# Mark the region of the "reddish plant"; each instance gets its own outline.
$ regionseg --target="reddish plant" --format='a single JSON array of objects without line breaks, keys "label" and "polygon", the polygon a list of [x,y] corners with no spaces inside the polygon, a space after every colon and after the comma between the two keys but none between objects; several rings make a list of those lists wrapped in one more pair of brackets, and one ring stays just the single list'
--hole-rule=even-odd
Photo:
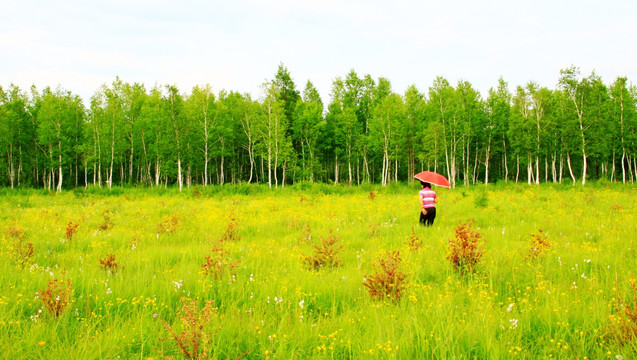
[{"label": "reddish plant", "polygon": [[53,279],[49,281],[46,289],[40,291],[39,296],[45,307],[50,314],[56,317],[60,316],[69,303],[72,291],[70,279],[65,281],[60,279]]},{"label": "reddish plant", "polygon": [[484,241],[479,232],[472,229],[473,220],[468,220],[467,222],[459,224],[455,230],[455,237],[449,241],[447,258],[451,263],[454,269],[462,273],[470,273],[475,272],[476,268],[480,262],[484,252]]},{"label": "reddish plant", "polygon": [[205,257],[205,262],[201,265],[203,274],[211,277],[214,279],[220,279],[226,271],[231,271],[239,266],[240,260],[232,260],[229,255],[230,253],[223,249],[223,242],[220,241],[217,245],[214,246],[212,250],[213,254]]},{"label": "reddish plant", "polygon": [[26,230],[18,224],[13,224],[15,225],[5,228],[5,234],[10,237],[17,239],[22,239],[24,238],[26,234]]},{"label": "reddish plant", "polygon": [[329,234],[327,238],[323,237],[321,239],[321,244],[319,245],[314,244],[314,254],[310,256],[302,255],[303,260],[308,267],[315,270],[324,267],[339,267],[341,264],[341,260],[339,254],[343,249],[343,245],[337,244],[339,241],[339,237],[333,234],[332,230],[329,230]]},{"label": "reddish plant", "polygon": [[119,268],[119,264],[115,261],[115,255],[113,254],[108,254],[104,259],[100,259],[99,261],[100,263],[100,267],[104,270],[115,275],[117,272]]},{"label": "reddish plant", "polygon": [[624,300],[619,290],[619,286],[616,285],[617,291],[617,298],[612,305],[613,310],[611,315],[609,316],[610,324],[609,333],[616,339],[625,343],[633,342],[637,340],[637,286],[635,283],[635,279],[630,279],[630,287],[632,291],[632,299],[628,300]]},{"label": "reddish plant", "polygon": [[106,210],[103,215],[104,220],[103,222],[99,227],[100,230],[107,230],[113,227],[113,225],[112,221],[110,217],[110,211],[108,210]]},{"label": "reddish plant", "polygon": [[379,235],[380,232],[378,223],[376,224],[370,225],[372,224],[368,225],[369,230],[367,234],[369,238],[370,237],[373,238]]},{"label": "reddish plant", "polygon": [[407,245],[411,251],[418,251],[422,245],[422,239],[421,241],[419,237],[415,232],[414,227],[412,227],[412,231],[411,235],[407,236]]},{"label": "reddish plant", "polygon": [[[209,325],[216,316],[218,309],[213,307],[215,301],[207,301],[203,309],[200,310],[196,301],[182,297],[182,311],[177,314],[180,324],[174,327],[170,325],[163,319],[161,320],[165,329],[172,336],[169,338],[160,338],[160,340],[164,340],[174,341],[182,355],[187,359],[196,359],[200,360],[215,359],[214,352],[212,348],[212,342],[216,336],[216,332],[212,333],[208,332]],[[245,356],[249,352],[246,351],[234,359],[239,359]]]},{"label": "reddish plant", "polygon": [[371,190],[369,194],[369,198],[372,202],[376,197],[376,194],[372,191]]},{"label": "reddish plant", "polygon": [[544,230],[538,229],[538,234],[531,234],[531,242],[529,252],[527,256],[527,260],[532,261],[538,260],[543,257],[550,248],[551,244],[548,238],[547,234],[543,233]]},{"label": "reddish plant", "polygon": [[14,223],[14,226],[5,228],[5,233],[11,238],[15,238],[14,243],[10,247],[13,251],[13,255],[17,264],[22,268],[31,263],[32,258],[34,254],[34,249],[32,243],[25,240],[26,236],[26,230],[20,226]]},{"label": "reddish plant", "polygon": [[370,275],[366,275],[363,284],[367,288],[372,299],[381,300],[388,298],[396,302],[401,299],[403,290],[406,288],[408,276],[399,268],[402,262],[399,251],[387,252],[385,256],[376,259],[374,265],[376,271]]},{"label": "reddish plant", "polygon": [[236,241],[240,240],[240,236],[238,232],[238,228],[239,224],[238,221],[232,213],[230,216],[229,222],[226,229],[224,233],[221,237],[219,241],[223,242],[224,241]]},{"label": "reddish plant", "polygon": [[77,230],[79,226],[79,224],[75,224],[71,221],[70,220],[66,227],[65,236],[65,238],[69,240],[70,242],[72,239],[74,234],[77,233]]},{"label": "reddish plant", "polygon": [[157,233],[173,233],[181,226],[181,222],[180,218],[176,215],[173,215],[169,217],[165,217],[157,226]]}]

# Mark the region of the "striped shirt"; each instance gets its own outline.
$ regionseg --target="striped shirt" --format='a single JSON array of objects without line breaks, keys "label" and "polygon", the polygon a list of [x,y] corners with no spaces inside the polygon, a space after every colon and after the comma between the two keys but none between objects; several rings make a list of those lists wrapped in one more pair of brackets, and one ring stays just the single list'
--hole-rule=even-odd
[{"label": "striped shirt", "polygon": [[422,199],[422,204],[423,208],[431,208],[435,207],[435,204],[437,197],[435,192],[429,188],[425,188],[421,190],[420,190],[419,194]]}]

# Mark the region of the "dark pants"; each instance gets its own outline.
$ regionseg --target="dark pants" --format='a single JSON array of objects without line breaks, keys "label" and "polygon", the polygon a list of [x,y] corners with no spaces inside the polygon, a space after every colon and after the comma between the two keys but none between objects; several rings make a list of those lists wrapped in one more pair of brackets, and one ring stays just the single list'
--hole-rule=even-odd
[{"label": "dark pants", "polygon": [[419,221],[420,225],[426,226],[430,226],[433,225],[434,220],[436,216],[436,210],[435,206],[430,208],[426,208],[427,214],[428,215],[424,215],[421,210],[420,215],[420,217]]}]

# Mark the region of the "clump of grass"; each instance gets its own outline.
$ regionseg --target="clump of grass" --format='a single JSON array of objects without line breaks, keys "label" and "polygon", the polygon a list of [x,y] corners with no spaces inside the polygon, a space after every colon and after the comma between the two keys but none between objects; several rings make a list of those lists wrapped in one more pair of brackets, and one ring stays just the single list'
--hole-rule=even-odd
[{"label": "clump of grass", "polygon": [[75,233],[77,233],[79,225],[80,224],[75,224],[71,221],[70,220],[66,227],[65,234],[65,238],[71,241]]},{"label": "clump of grass", "polygon": [[212,277],[213,279],[217,280],[221,278],[225,272],[230,271],[238,267],[241,260],[233,260],[229,255],[231,253],[223,248],[223,242],[219,241],[212,249],[212,255],[206,256],[205,261],[201,266],[203,275]]},{"label": "clump of grass", "polygon": [[410,235],[407,236],[407,245],[410,250],[414,251],[418,251],[422,245],[422,241],[419,237],[415,232],[414,227],[412,227],[412,231]]},{"label": "clump of grass", "polygon": [[48,282],[46,289],[40,291],[39,296],[45,307],[50,314],[56,317],[60,316],[69,304],[72,293],[71,280],[53,279]]},{"label": "clump of grass", "polygon": [[474,204],[476,208],[485,208],[487,207],[489,203],[489,199],[486,191],[480,191],[476,196],[474,200]]},{"label": "clump of grass", "polygon": [[340,237],[334,235],[332,230],[329,230],[329,233],[327,237],[322,237],[320,245],[313,244],[315,254],[308,256],[302,253],[302,257],[306,265],[310,268],[316,270],[323,267],[337,267],[341,266],[341,259],[339,254],[343,249],[343,245],[339,244]]},{"label": "clump of grass", "polygon": [[174,233],[181,225],[181,220],[177,215],[173,215],[168,217],[163,218],[161,222],[157,225],[157,233],[161,234],[168,233]]},{"label": "clump of grass", "polygon": [[623,343],[630,343],[637,340],[637,286],[633,277],[629,282],[632,293],[632,299],[624,300],[617,286],[617,298],[612,305],[612,313],[609,317],[610,325],[609,332],[612,336],[614,338]]},{"label": "clump of grass", "polygon": [[548,236],[539,228],[537,234],[531,234],[531,241],[530,248],[528,254],[526,258],[529,261],[535,261],[540,259],[547,253],[551,246],[551,242],[548,240]]},{"label": "clump of grass", "polygon": [[471,273],[475,272],[477,267],[480,262],[484,252],[484,242],[480,233],[472,229],[473,220],[469,220],[459,224],[455,229],[455,234],[454,238],[449,240],[447,258],[451,263],[455,271],[462,273]]},{"label": "clump of grass", "polygon": [[107,255],[104,259],[100,259],[99,261],[100,263],[100,267],[105,271],[114,275],[118,272],[119,268],[119,264],[116,262],[115,255],[113,254],[107,254]]},{"label": "clump of grass", "polygon": [[395,302],[401,299],[403,292],[407,285],[407,274],[403,272],[400,268],[402,261],[398,250],[393,252],[386,252],[385,256],[377,258],[374,264],[375,272],[370,275],[366,275],[363,284],[367,288],[372,299],[381,300],[388,298]]}]

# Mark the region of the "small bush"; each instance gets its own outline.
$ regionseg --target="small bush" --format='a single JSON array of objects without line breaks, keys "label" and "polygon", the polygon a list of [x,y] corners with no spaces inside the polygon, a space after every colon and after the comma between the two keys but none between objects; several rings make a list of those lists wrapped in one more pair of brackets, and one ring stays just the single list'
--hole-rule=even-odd
[{"label": "small bush", "polygon": [[[213,347],[213,341],[218,332],[210,332],[209,326],[214,319],[218,318],[217,313],[218,309],[214,307],[214,301],[207,301],[203,309],[200,310],[196,301],[182,297],[182,311],[176,315],[179,319],[179,324],[174,327],[170,325],[163,319],[160,319],[166,331],[170,334],[170,338],[159,338],[163,341],[174,341],[179,351],[184,358],[201,360],[216,359]],[[234,358],[237,360],[247,355],[249,351],[245,351]],[[166,358],[172,358],[172,356],[166,357],[160,349],[160,354]]]},{"label": "small bush", "polygon": [[337,244],[339,241],[339,237],[333,234],[331,229],[327,238],[323,237],[322,236],[320,245],[313,245],[314,249],[314,254],[310,256],[302,255],[303,260],[308,267],[316,270],[322,267],[339,267],[341,264],[341,259],[338,254],[343,250],[343,245]]},{"label": "small bush", "polygon": [[50,314],[56,317],[59,317],[68,305],[72,294],[72,289],[70,280],[53,279],[49,281],[46,289],[40,291],[39,296],[45,307]]},{"label": "small bush", "polygon": [[175,342],[182,355],[188,359],[214,359],[211,345],[216,333],[210,334],[205,330],[217,312],[217,308],[213,308],[214,301],[207,301],[202,311],[199,311],[197,303],[193,300],[182,297],[182,311],[178,315],[181,325],[181,331],[173,329],[163,318],[161,320],[165,328],[171,336],[170,338],[160,338],[160,340],[171,340]]},{"label": "small bush", "polygon": [[212,277],[213,279],[217,280],[221,278],[226,271],[231,271],[239,266],[240,260],[233,260],[229,255],[230,253],[223,248],[223,243],[221,240],[212,250],[213,254],[205,257],[205,262],[201,266],[203,275]]},{"label": "small bush", "polygon": [[547,234],[543,233],[544,230],[538,229],[538,234],[534,234],[530,235],[531,237],[531,242],[529,252],[527,256],[527,261],[535,261],[541,259],[551,247],[551,244],[548,238]]},{"label": "small bush", "polygon": [[10,238],[14,239],[13,243],[10,243],[9,247],[16,263],[22,268],[23,268],[30,264],[32,260],[34,253],[34,249],[32,243],[25,240],[26,236],[26,229],[25,229],[19,225],[15,224],[12,226],[5,228],[5,234]]},{"label": "small bush", "polygon": [[66,227],[65,234],[65,238],[69,240],[70,242],[72,239],[74,234],[77,233],[77,230],[79,226],[79,224],[75,224],[71,221],[70,220]]},{"label": "small bush", "polygon": [[455,230],[455,237],[449,241],[447,258],[451,263],[454,269],[462,273],[470,273],[475,272],[476,268],[480,262],[484,252],[484,241],[479,233],[471,228],[474,221],[470,220],[464,223],[460,223]]},{"label": "small bush", "polygon": [[100,267],[105,271],[114,275],[116,274],[119,268],[119,264],[116,262],[115,255],[113,254],[108,254],[104,259],[100,259],[99,261],[100,263]]},{"label": "small bush", "polygon": [[113,223],[110,217],[110,212],[109,210],[105,210],[103,216],[103,222],[99,227],[99,229],[103,231],[106,230],[107,230],[113,227]]},{"label": "small bush", "polygon": [[630,279],[630,287],[632,291],[632,299],[626,300],[625,301],[618,288],[617,291],[617,298],[612,305],[612,313],[609,317],[610,324],[609,333],[617,340],[624,343],[629,343],[637,341],[637,286],[635,283],[635,279]]},{"label": "small bush", "polygon": [[418,251],[422,245],[422,241],[419,237],[415,232],[414,227],[412,227],[412,232],[411,234],[407,236],[407,245],[410,250],[414,251]]},{"label": "small bush", "polygon": [[388,298],[396,302],[401,299],[403,290],[407,287],[407,274],[401,271],[400,266],[402,262],[399,251],[385,253],[385,257],[379,257],[375,262],[374,266],[376,270],[373,274],[365,276],[363,284],[367,288],[372,299],[381,300]]},{"label": "small bush", "polygon": [[169,233],[173,233],[180,227],[181,223],[181,219],[176,215],[171,215],[173,216],[163,218],[161,222],[158,224],[156,229],[159,234]]},{"label": "small bush", "polygon": [[231,214],[230,217],[229,222],[224,233],[219,240],[220,242],[229,241],[239,241],[241,237],[240,236],[238,232],[239,223],[234,214]]}]

